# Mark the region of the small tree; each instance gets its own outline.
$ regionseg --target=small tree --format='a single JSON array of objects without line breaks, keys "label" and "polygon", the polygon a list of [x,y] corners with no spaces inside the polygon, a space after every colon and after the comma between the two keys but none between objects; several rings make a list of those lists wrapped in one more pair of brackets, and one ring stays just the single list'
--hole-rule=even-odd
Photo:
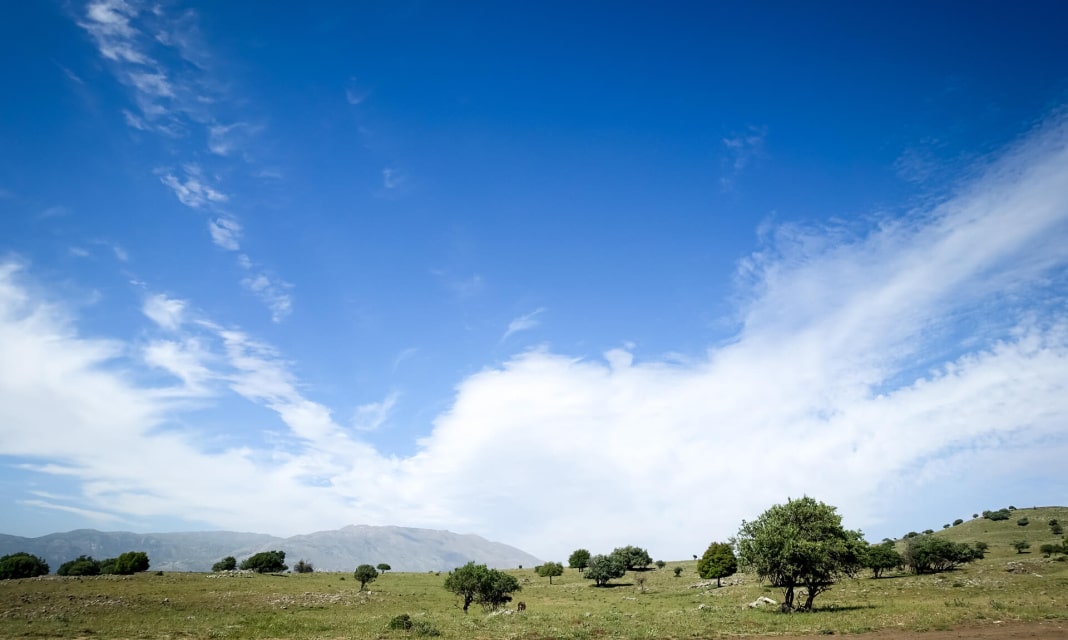
[{"label": "small tree", "polygon": [[362,591],[367,584],[374,581],[379,575],[375,567],[369,564],[361,564],[356,569],[354,573],[354,578],[360,582],[360,591]]},{"label": "small tree", "polygon": [[679,578],[682,572],[683,572],[683,568],[681,567],[676,566],[673,570],[674,576],[674,577]]},{"label": "small tree", "polygon": [[959,518],[953,521],[953,526],[957,526],[963,523],[964,522],[963,519]]},{"label": "small tree", "polygon": [[591,556],[590,551],[581,548],[574,551],[570,556],[568,562],[570,567],[582,571],[588,566]]},{"label": "small tree", "polygon": [[227,556],[214,564],[212,567],[212,572],[232,571],[237,569],[237,560],[232,556]]},{"label": "small tree", "polygon": [[299,574],[310,573],[314,573],[314,568],[312,563],[308,562],[303,559],[301,559],[294,565],[293,570],[294,572]]},{"label": "small tree", "polygon": [[380,563],[377,565],[377,569],[383,574],[388,571],[391,570],[391,566],[387,563]]},{"label": "small tree", "polygon": [[273,550],[257,553],[244,560],[240,565],[241,570],[251,570],[261,573],[273,573],[285,571],[289,568],[285,563],[285,551]]},{"label": "small tree", "polygon": [[0,560],[0,580],[30,578],[48,574],[50,570],[48,564],[42,559],[34,555],[23,552],[19,552],[1,557]]},{"label": "small tree", "polygon": [[548,562],[536,568],[537,575],[541,577],[548,577],[550,586],[552,583],[552,577],[563,575],[564,569],[563,565],[561,563],[553,562]]},{"label": "small tree", "polygon": [[976,559],[983,559],[987,550],[989,549],[989,544],[984,541],[976,541],[973,546],[976,555]]},{"label": "small tree", "polygon": [[444,583],[444,588],[461,597],[463,611],[467,614],[470,604],[478,602],[488,609],[496,609],[507,602],[511,601],[511,594],[521,590],[518,580],[512,575],[493,569],[488,569],[485,564],[477,565],[473,562],[469,563],[450,572]]},{"label": "small tree", "polygon": [[864,567],[872,570],[873,574],[873,578],[878,579],[885,570],[892,569],[903,565],[904,561],[901,555],[895,550],[893,542],[876,545],[871,545],[865,550],[863,558]]},{"label": "small tree", "polygon": [[[844,576],[854,576],[860,567],[864,544],[861,532],[845,529],[835,508],[807,497],[796,500],[788,500],[786,505],[774,505],[753,522],[743,522],[736,541],[742,566],[754,572],[760,577],[783,589],[782,611],[810,611],[816,596],[825,591]],[[800,587],[806,588],[806,599],[801,605],[794,605],[795,589]]]},{"label": "small tree", "polygon": [[923,536],[909,541],[903,558],[904,562],[917,574],[937,573],[954,570],[959,566],[979,558],[979,553],[967,544],[954,542],[941,537]]},{"label": "small tree", "polygon": [[718,589],[721,585],[720,578],[732,576],[737,570],[737,561],[731,544],[712,542],[698,562],[697,569],[699,576],[704,579],[716,578]]},{"label": "small tree", "polygon": [[1016,550],[1017,554],[1021,554],[1031,547],[1030,543],[1025,540],[1019,540],[1012,543],[1013,548]]},{"label": "small tree", "polygon": [[1055,535],[1059,535],[1063,534],[1064,530],[1062,525],[1058,523],[1051,523],[1050,527],[1051,533]]},{"label": "small tree", "polygon": [[622,577],[626,572],[626,567],[623,560],[616,554],[607,555],[599,554],[592,557],[584,573],[584,578],[594,580],[596,586],[601,587],[606,585],[609,580]]},{"label": "small tree", "polygon": [[666,562],[662,560],[657,560],[655,563],[656,567],[657,565],[658,570],[662,570],[666,565]]},{"label": "small tree", "polygon": [[1029,524],[1029,520],[1026,516],[1017,520],[1017,525],[1023,527],[1028,526]]}]

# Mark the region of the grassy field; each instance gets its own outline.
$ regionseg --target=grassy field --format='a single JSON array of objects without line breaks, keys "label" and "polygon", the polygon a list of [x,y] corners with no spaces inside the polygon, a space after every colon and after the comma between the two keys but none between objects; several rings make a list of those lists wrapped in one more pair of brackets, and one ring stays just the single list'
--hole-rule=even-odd
[{"label": "grassy field", "polygon": [[[1049,532],[1048,518],[1068,522],[1068,509],[1020,509],[1009,522],[971,521],[938,533],[967,543],[985,539],[991,546],[987,558],[957,571],[932,576],[892,575],[874,581],[866,576],[843,582],[816,600],[817,612],[782,616],[772,607],[751,610],[746,604],[763,595],[778,600],[781,593],[743,574],[726,580],[720,589],[697,578],[695,561],[669,563],[664,570],[628,574],[609,588],[595,588],[570,568],[550,585],[530,569],[512,571],[523,585],[515,600],[527,603],[527,612],[488,614],[475,606],[465,617],[455,597],[441,588],[446,574],[387,573],[362,592],[350,574],[258,575],[146,574],[124,577],[62,578],[53,576],[0,583],[0,638],[406,638],[417,633],[387,630],[389,619],[405,612],[446,638],[526,639],[559,638],[710,638],[755,635],[858,633],[882,629],[915,630],[948,629],[964,624],[1068,619],[1068,563],[1041,556],[1038,545],[1061,540]],[[1017,554],[1010,543],[1024,537],[1032,543],[1032,553]],[[1027,515],[1029,526],[1018,527],[1015,520]],[[638,575],[646,577],[644,590],[635,581]],[[674,577],[672,568],[683,567],[682,577]],[[1009,562],[1018,563],[1012,572],[1005,570]]]}]

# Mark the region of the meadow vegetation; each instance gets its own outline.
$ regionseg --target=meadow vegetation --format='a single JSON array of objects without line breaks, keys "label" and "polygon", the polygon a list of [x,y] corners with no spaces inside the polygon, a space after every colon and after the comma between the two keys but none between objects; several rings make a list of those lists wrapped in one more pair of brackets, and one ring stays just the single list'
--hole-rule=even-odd
[{"label": "meadow vegetation", "polygon": [[[578,569],[567,568],[550,583],[533,568],[498,571],[516,599],[463,612],[463,597],[446,588],[452,574],[389,572],[362,590],[352,573],[265,574],[240,571],[59,577],[54,575],[0,581],[0,638],[376,638],[381,639],[419,637],[508,639],[693,638],[758,635],[858,633],[882,629],[920,631],[1034,620],[1068,625],[1068,564],[1063,553],[1017,553],[1012,543],[1020,538],[1019,516],[1030,518],[1026,533],[1033,549],[1065,543],[1050,523],[1068,519],[1068,508],[1015,509],[1016,517],[1002,520],[976,518],[934,533],[933,537],[977,549],[977,541],[987,544],[983,556],[940,573],[917,573],[895,567],[883,569],[877,579],[868,570],[844,577],[820,595],[809,613],[781,614],[777,606],[749,607],[762,596],[780,602],[783,590],[742,570],[721,580],[699,578],[698,561],[667,562],[663,568],[627,572],[598,589]],[[892,541],[892,550],[904,553],[906,540]],[[515,612],[521,598],[527,611]]]}]

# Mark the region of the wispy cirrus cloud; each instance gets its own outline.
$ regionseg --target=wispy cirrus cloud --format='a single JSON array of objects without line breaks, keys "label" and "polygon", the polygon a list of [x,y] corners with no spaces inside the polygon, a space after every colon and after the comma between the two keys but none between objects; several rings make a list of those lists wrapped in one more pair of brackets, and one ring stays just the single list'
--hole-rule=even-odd
[{"label": "wispy cirrus cloud", "polygon": [[209,230],[214,244],[224,249],[232,251],[236,251],[240,249],[240,245],[239,240],[241,235],[242,227],[237,221],[232,218],[223,216],[209,221]]},{"label": "wispy cirrus cloud", "polygon": [[545,312],[545,308],[539,308],[529,313],[518,317],[510,322],[506,330],[500,339],[502,342],[516,333],[533,329],[540,324],[539,316]]},{"label": "wispy cirrus cloud", "polygon": [[161,183],[170,188],[182,204],[188,207],[196,209],[202,209],[214,203],[222,203],[228,201],[229,197],[208,184],[199,164],[191,164],[183,165],[180,178],[173,170],[162,169],[157,170]]},{"label": "wispy cirrus cloud", "polygon": [[763,154],[764,146],[767,135],[767,128],[750,126],[744,132],[736,133],[722,139],[725,169],[720,178],[720,184],[723,189],[730,190],[739,176],[756,160]]}]

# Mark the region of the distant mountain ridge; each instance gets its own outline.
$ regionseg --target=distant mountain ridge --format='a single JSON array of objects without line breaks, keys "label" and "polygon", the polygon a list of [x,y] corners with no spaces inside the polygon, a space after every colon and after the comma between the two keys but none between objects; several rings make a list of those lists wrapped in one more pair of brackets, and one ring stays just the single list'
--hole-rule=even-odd
[{"label": "distant mountain ridge", "polygon": [[284,538],[263,534],[222,531],[214,532],[151,533],[109,532],[85,529],[30,538],[0,534],[0,556],[21,551],[36,555],[48,562],[53,572],[63,563],[84,554],[99,559],[114,557],[126,551],[145,551],[149,556],[152,570],[177,571],[209,571],[212,565],[223,557],[234,556],[239,561],[257,552],[276,549],[285,551],[287,564],[291,566],[301,558],[309,562],[318,570],[350,571],[360,564],[388,563],[394,571],[410,571],[414,572],[450,570],[471,561],[483,563],[496,569],[541,564],[537,558],[517,548],[470,534],[457,534],[450,531],[389,526],[350,525],[337,530],[323,531]]}]

